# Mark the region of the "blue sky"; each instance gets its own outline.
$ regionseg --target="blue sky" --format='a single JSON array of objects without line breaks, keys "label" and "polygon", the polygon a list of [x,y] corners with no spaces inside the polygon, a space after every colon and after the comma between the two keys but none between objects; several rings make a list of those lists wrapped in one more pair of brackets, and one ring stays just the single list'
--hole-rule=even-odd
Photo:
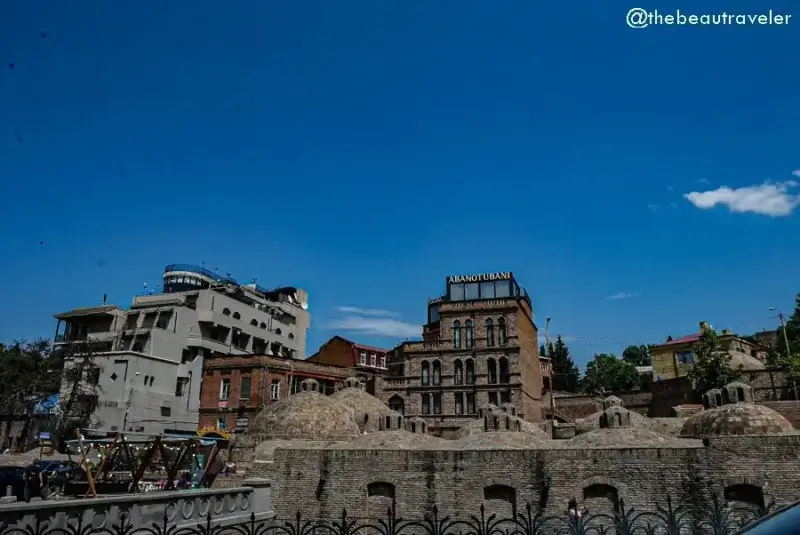
[{"label": "blue sky", "polygon": [[[424,323],[427,297],[442,294],[445,275],[510,270],[531,295],[538,324],[551,315],[553,332],[565,334],[579,363],[598,351],[619,351],[625,346],[695,331],[699,320],[745,332],[773,326],[769,306],[791,312],[800,259],[797,188],[789,183],[800,167],[800,76],[795,55],[800,36],[800,6],[795,2],[540,2],[520,1],[332,2],[152,1],[139,3],[53,0],[43,3],[9,0],[0,4],[0,201],[4,219],[0,340],[53,334],[55,312],[99,303],[106,292],[115,304],[127,305],[144,283],[157,284],[164,265],[175,262],[202,263],[267,286],[295,285],[309,290],[313,326],[308,339],[312,350],[336,333],[373,345],[392,346]],[[696,13],[773,11],[795,16],[784,26],[657,26],[633,30],[624,21],[631,7]]]}]

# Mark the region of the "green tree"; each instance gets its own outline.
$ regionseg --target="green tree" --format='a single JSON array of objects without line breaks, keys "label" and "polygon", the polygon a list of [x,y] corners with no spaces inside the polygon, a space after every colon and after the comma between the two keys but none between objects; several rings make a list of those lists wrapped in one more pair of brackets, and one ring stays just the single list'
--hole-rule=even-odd
[{"label": "green tree", "polygon": [[539,348],[539,356],[543,357],[546,356],[546,349],[545,344],[541,344]]},{"label": "green tree", "polygon": [[650,352],[651,346],[647,345],[639,345],[637,346],[633,345],[627,347],[622,354],[622,360],[634,366],[651,366],[651,354]]},{"label": "green tree", "polygon": [[547,352],[551,362],[553,376],[552,383],[554,391],[579,392],[579,387],[580,373],[578,368],[571,356],[569,349],[560,335],[559,335],[554,343],[551,342]]},{"label": "green tree", "polygon": [[580,385],[584,392],[591,393],[600,391],[609,392],[621,392],[634,390],[640,386],[641,380],[634,364],[617,358],[611,354],[597,354],[594,359],[587,364],[586,371]]},{"label": "green tree", "polygon": [[705,328],[699,340],[693,345],[694,363],[688,374],[693,384],[693,388],[696,394],[702,394],[711,389],[720,388],[731,382],[735,381],[741,376],[741,369],[734,369],[731,364],[731,356],[727,349],[720,344],[717,333],[712,328]]},{"label": "green tree", "polygon": [[768,363],[784,368],[789,374],[792,381],[800,381],[800,292],[795,296],[795,308],[792,314],[785,322],[785,327],[779,327],[776,332],[777,338],[776,346],[772,349],[768,355]]}]

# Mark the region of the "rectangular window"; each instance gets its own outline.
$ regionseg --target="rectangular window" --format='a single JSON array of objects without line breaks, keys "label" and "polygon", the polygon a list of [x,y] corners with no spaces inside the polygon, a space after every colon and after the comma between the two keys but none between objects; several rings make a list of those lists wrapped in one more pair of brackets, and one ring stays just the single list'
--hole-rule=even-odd
[{"label": "rectangular window", "polygon": [[224,401],[229,400],[230,388],[230,379],[222,379],[220,385],[220,389],[219,400]]},{"label": "rectangular window", "polygon": [[495,292],[496,298],[505,298],[510,296],[511,292],[510,288],[511,284],[510,281],[495,281]]},{"label": "rectangular window", "polygon": [[217,423],[216,427],[220,429],[225,429],[226,427],[226,418],[224,417],[219,417],[217,421]]},{"label": "rectangular window", "polygon": [[467,414],[471,415],[476,413],[475,400],[475,394],[473,393],[468,393],[466,394],[467,404],[466,402],[467,408]]},{"label": "rectangular window", "polygon": [[481,299],[495,299],[495,281],[489,282],[482,282],[480,285],[480,295]]},{"label": "rectangular window", "polygon": [[175,394],[176,397],[180,397],[183,396],[184,392],[184,385],[186,381],[186,378],[180,377],[178,377],[176,381]]},{"label": "rectangular window", "polygon": [[386,368],[386,356],[384,355],[383,354],[380,358],[380,367],[384,369]]},{"label": "rectangular window", "polygon": [[171,415],[171,407],[165,406],[160,407],[161,412],[161,416],[164,417],[170,417]]},{"label": "rectangular window", "polygon": [[694,353],[689,350],[686,351],[675,352],[676,363],[680,364],[694,364]]},{"label": "rectangular window", "polygon": [[490,392],[489,391],[488,396],[489,403],[494,405],[498,405],[498,396],[497,392]]},{"label": "rectangular window", "polygon": [[500,398],[501,403],[511,403],[511,391],[507,390],[501,391]]},{"label": "rectangular window", "polygon": [[438,415],[442,414],[442,393],[437,393],[433,395],[433,413]]},{"label": "rectangular window", "polygon": [[479,299],[479,283],[469,283],[465,284],[465,288],[464,297],[465,300],[472,300]]},{"label": "rectangular window", "polygon": [[361,351],[360,354],[360,359],[359,361],[360,365],[366,365],[366,353],[365,351]]},{"label": "rectangular window", "polygon": [[463,282],[458,284],[451,284],[449,288],[449,296],[451,301],[464,301],[464,286]]},{"label": "rectangular window", "polygon": [[249,400],[251,393],[251,376],[245,376],[241,378],[240,395],[240,400]]},{"label": "rectangular window", "polygon": [[463,393],[458,392],[454,394],[455,400],[455,414],[459,414],[459,415],[464,413],[464,406]]},{"label": "rectangular window", "polygon": [[430,414],[430,395],[426,394],[422,394],[422,399],[421,397],[422,405],[422,414],[426,415]]},{"label": "rectangular window", "polygon": [[377,365],[377,355],[374,353],[373,352],[370,356],[370,364],[372,367],[376,367]]},{"label": "rectangular window", "polygon": [[279,400],[280,396],[280,380],[274,379],[271,384],[270,396],[271,400]]}]

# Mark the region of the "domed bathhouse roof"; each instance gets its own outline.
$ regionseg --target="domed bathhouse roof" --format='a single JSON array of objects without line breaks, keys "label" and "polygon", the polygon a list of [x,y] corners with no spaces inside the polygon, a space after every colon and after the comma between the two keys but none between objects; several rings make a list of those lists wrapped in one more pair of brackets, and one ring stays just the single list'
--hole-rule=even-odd
[{"label": "domed bathhouse roof", "polygon": [[409,450],[432,449],[446,449],[451,442],[443,439],[420,433],[414,433],[400,429],[401,430],[380,431],[366,434],[350,442],[331,444],[328,449],[365,450]]},{"label": "domed bathhouse roof", "polygon": [[474,433],[454,441],[444,441],[449,444],[446,449],[471,450],[532,450],[549,449],[558,447],[556,441],[540,438],[530,433],[520,432],[487,431],[485,432]]},{"label": "domed bathhouse roof", "polygon": [[632,427],[639,429],[645,429],[649,427],[648,419],[640,414],[625,409],[620,398],[614,396],[610,396],[602,400],[603,410],[580,419],[576,419],[576,433],[581,434],[586,433],[601,428],[601,419],[606,415],[617,415],[622,413],[612,412],[618,408],[623,410]]},{"label": "domed bathhouse roof", "polygon": [[[659,448],[684,447],[691,445],[693,441],[688,441],[657,433],[646,428],[642,421],[644,417],[626,409],[620,405],[610,404],[599,414],[598,423],[599,428],[579,435],[565,442],[564,446],[590,449],[605,448]],[[696,445],[701,448],[702,444],[697,440]]]},{"label": "domed bathhouse roof", "polygon": [[549,440],[550,438],[546,432],[536,425],[520,418],[515,415],[516,411],[512,404],[505,404],[499,408],[493,405],[488,405],[484,406],[479,409],[479,418],[469,423],[462,426],[456,433],[456,439],[460,439],[478,433],[483,433],[487,431],[508,431],[526,433],[532,435],[541,440]]},{"label": "domed bathhouse roof", "polygon": [[742,383],[734,382],[721,389],[712,389],[703,395],[704,410],[693,415],[685,422],[681,431],[681,436],[700,438],[715,436],[743,436],[784,434],[793,432],[793,425],[779,413],[765,406],[753,403],[752,391],[750,386]]},{"label": "domed bathhouse roof", "polygon": [[263,434],[271,438],[289,440],[294,439],[324,441],[348,440],[360,435],[360,430],[352,410],[338,401],[320,393],[318,381],[306,378],[301,384],[302,391],[258,413],[248,428],[248,434]]},{"label": "domed bathhouse roof", "polygon": [[[362,388],[363,384],[359,378],[351,377],[344,380],[345,387],[329,396],[333,399],[350,408],[354,414],[361,432],[372,432],[387,429],[385,416],[398,415],[381,401],[368,393]],[[397,423],[393,428],[397,429]]]}]

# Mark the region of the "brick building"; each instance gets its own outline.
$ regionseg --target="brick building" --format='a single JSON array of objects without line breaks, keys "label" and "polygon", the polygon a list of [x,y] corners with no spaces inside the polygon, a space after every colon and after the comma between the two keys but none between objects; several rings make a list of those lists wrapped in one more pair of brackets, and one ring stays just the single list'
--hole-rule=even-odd
[{"label": "brick building", "polygon": [[423,341],[404,342],[390,352],[387,377],[382,378],[378,396],[393,409],[408,417],[419,416],[426,420],[430,429],[445,437],[452,436],[458,428],[476,417],[480,406],[488,404],[512,403],[521,417],[531,421],[542,420],[542,406],[545,399],[542,376],[547,364],[540,361],[538,353],[538,338],[530,298],[518,284],[511,272],[447,277],[445,296],[430,300],[428,306],[428,322],[423,328]]},{"label": "brick building", "polygon": [[353,375],[352,369],[289,358],[263,355],[244,355],[240,356],[220,356],[205,359],[201,386],[199,428],[217,427],[228,432],[240,433],[245,432],[251,419],[260,409],[300,391],[300,381],[309,378],[317,380],[323,392],[330,394],[342,387],[344,379]]},{"label": "brick building", "polygon": [[337,335],[333,337],[321,346],[317,352],[307,359],[310,362],[352,368],[355,376],[363,380],[369,393],[374,394],[374,376],[385,373],[387,369],[387,362],[389,350],[360,344]]}]

